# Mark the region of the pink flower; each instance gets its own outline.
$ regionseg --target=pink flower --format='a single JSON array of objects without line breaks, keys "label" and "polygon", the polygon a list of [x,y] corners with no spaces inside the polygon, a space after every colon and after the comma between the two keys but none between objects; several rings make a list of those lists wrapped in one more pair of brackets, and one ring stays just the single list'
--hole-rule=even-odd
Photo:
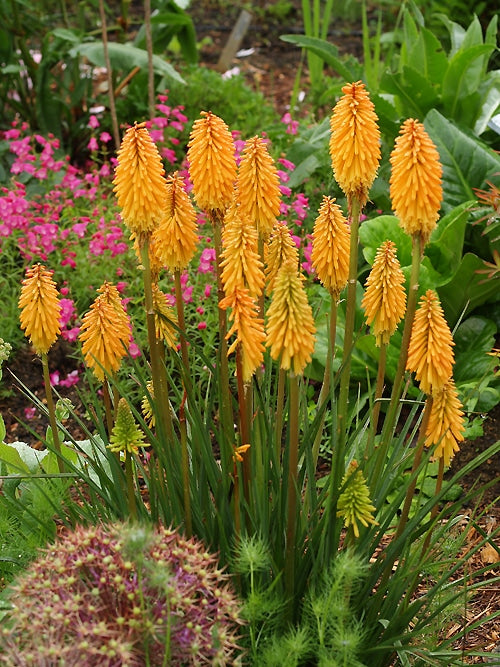
[{"label": "pink flower", "polygon": [[286,133],[294,135],[297,134],[298,127],[300,122],[292,120],[291,114],[288,112],[286,112],[281,119],[281,122],[287,125]]},{"label": "pink flower", "polygon": [[289,160],[285,158],[279,158],[278,162],[286,169],[292,172],[295,168],[295,164]]},{"label": "pink flower", "polygon": [[60,376],[58,371],[55,371],[49,375],[51,385],[54,386],[58,386],[60,382]]},{"label": "pink flower", "polygon": [[105,144],[109,143],[110,142],[112,138],[110,134],[109,133],[105,131],[100,134],[100,141]]},{"label": "pink flower", "polygon": [[69,387],[73,386],[79,382],[79,374],[78,370],[73,370],[68,374],[64,380],[60,380],[59,385],[60,383],[60,386],[69,388]]},{"label": "pink flower", "polygon": [[91,137],[91,138],[87,146],[90,151],[97,151],[98,149],[98,145],[97,141],[95,137]]},{"label": "pink flower", "polygon": [[207,325],[206,321],[200,321],[197,326],[198,330],[203,330],[207,328]]},{"label": "pink flower", "polygon": [[209,298],[211,294],[212,289],[212,285],[210,284],[206,284],[204,290],[204,294],[205,298]]},{"label": "pink flower", "polygon": [[198,273],[206,273],[214,271],[214,265],[216,257],[215,248],[205,248],[202,252],[200,258],[200,262],[198,268]]},{"label": "pink flower", "polygon": [[95,115],[91,115],[89,119],[88,126],[89,127],[93,129],[95,129],[100,126],[100,124],[98,119]]},{"label": "pink flower", "polygon": [[141,356],[141,352],[137,344],[132,340],[129,345],[129,347],[128,351],[131,357],[134,358]]},{"label": "pink flower", "polygon": [[25,408],[24,409],[24,414],[26,419],[30,420],[34,418],[35,418],[37,411],[35,407],[27,407]]}]

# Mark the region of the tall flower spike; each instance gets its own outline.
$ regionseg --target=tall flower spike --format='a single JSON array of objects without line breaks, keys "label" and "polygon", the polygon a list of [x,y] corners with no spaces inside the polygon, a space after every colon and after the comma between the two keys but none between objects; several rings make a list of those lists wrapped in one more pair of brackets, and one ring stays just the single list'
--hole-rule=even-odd
[{"label": "tall flower spike", "polygon": [[315,326],[311,308],[308,302],[302,279],[295,264],[287,262],[281,268],[277,276],[271,303],[268,310],[267,339],[267,345],[274,360],[280,358],[281,368],[285,370],[291,369],[297,375],[302,373],[306,365],[311,359],[315,344]]},{"label": "tall flower spike", "polygon": [[198,240],[196,222],[196,212],[185,190],[183,178],[176,173],[167,178],[167,192],[164,216],[153,235],[154,241],[155,254],[159,261],[171,271],[182,270],[187,267],[194,254]]},{"label": "tall flower spike", "polygon": [[366,282],[366,291],[360,306],[365,310],[367,324],[372,324],[377,346],[388,343],[405,313],[406,303],[406,294],[403,286],[405,281],[396,253],[396,246],[391,240],[386,240],[377,251],[372,268]]},{"label": "tall flower spike", "polygon": [[144,443],[144,435],[136,423],[127,401],[121,397],[118,403],[116,420],[110,438],[108,447],[113,453],[126,452],[130,454],[138,454],[138,450],[139,446],[149,446]]},{"label": "tall flower spike", "polygon": [[415,374],[422,390],[428,394],[433,393],[441,389],[452,375],[454,359],[452,334],[444,317],[443,311],[437,296],[434,291],[428,290],[421,299],[414,319],[408,353],[407,364],[406,368]]},{"label": "tall flower spike", "polygon": [[361,470],[358,470],[358,465],[356,461],[352,459],[341,485],[346,487],[339,497],[337,508],[337,516],[344,518],[344,523],[347,528],[352,527],[355,537],[359,537],[359,531],[358,522],[367,528],[369,524],[378,525],[374,518],[373,514],[376,510],[375,506],[371,503],[368,486]]},{"label": "tall flower spike", "polygon": [[199,207],[205,211],[216,210],[224,212],[231,202],[236,178],[236,165],[234,145],[230,131],[222,119],[210,112],[201,112],[202,118],[196,120],[193,125],[188,146],[187,158],[189,163],[189,172],[192,183],[196,201]]},{"label": "tall flower spike", "polygon": [[330,121],[331,135],[329,146],[335,179],[348,198],[356,197],[362,206],[367,202],[369,190],[375,178],[378,169],[380,158],[380,133],[377,123],[378,119],[371,101],[363,83],[359,81],[345,85],[342,89],[343,95],[334,107]]},{"label": "tall flower spike", "polygon": [[164,340],[167,346],[174,349],[177,347],[177,332],[173,325],[177,323],[177,318],[173,310],[167,303],[166,295],[155,285],[152,291],[155,322],[156,337],[160,340]]},{"label": "tall flower spike", "polygon": [[438,220],[442,196],[442,187],[441,183],[442,169],[438,151],[422,124],[418,120],[407,119],[403,124],[390,157],[392,169],[390,181],[390,195],[393,209],[403,229],[410,235],[420,234],[425,245]]},{"label": "tall flower spike", "polygon": [[346,220],[340,208],[331,197],[324,196],[313,230],[311,261],[320,281],[331,293],[337,297],[342,289],[346,286],[349,272],[350,237],[350,230]]},{"label": "tall flower spike", "polygon": [[151,232],[157,225],[162,216],[165,203],[165,184],[164,171],[160,155],[157,148],[143,122],[129,128],[126,132],[117,155],[118,162],[113,183],[122,218],[127,227],[138,235]]},{"label": "tall flower spike", "polygon": [[60,326],[59,322],[61,310],[58,294],[55,283],[52,278],[53,272],[48,270],[42,264],[37,264],[26,270],[26,277],[23,281],[18,305],[21,310],[20,317],[20,325],[36,351],[38,355],[46,354],[60,333]]},{"label": "tall flower spike", "polygon": [[261,138],[256,136],[246,141],[238,171],[237,185],[238,197],[242,212],[246,215],[256,224],[259,236],[265,239],[269,237],[280,211],[280,199],[279,180],[277,170],[273,160],[269,153],[265,141]]},{"label": "tall flower spike", "polygon": [[280,268],[286,262],[292,262],[298,269],[299,258],[298,249],[293,239],[290,231],[285,222],[277,221],[274,226],[271,237],[266,247],[267,251],[266,256],[266,266],[265,273],[267,281],[266,294],[271,294],[274,288],[275,281]]},{"label": "tall flower spike", "polygon": [[233,323],[225,338],[229,339],[235,332],[236,338],[228,350],[228,355],[232,353],[240,343],[242,352],[242,368],[243,382],[249,382],[256,369],[262,364],[263,359],[265,336],[263,320],[258,317],[258,307],[246,287],[236,287],[233,293],[223,299],[219,304],[222,309],[231,308],[229,318]]},{"label": "tall flower spike", "polygon": [[227,296],[233,293],[236,288],[247,287],[251,296],[259,296],[262,292],[265,279],[261,260],[259,256],[257,230],[251,220],[241,212],[239,205],[234,200],[227,212],[224,221],[224,228],[222,238],[223,251],[221,257],[221,279],[224,287],[224,291]]},{"label": "tall flower spike", "polygon": [[83,318],[79,336],[82,346],[82,350],[87,366],[91,368],[98,379],[103,382],[106,372],[111,373],[117,371],[123,357],[127,352],[130,335],[130,331],[128,323],[128,316],[124,313],[122,305],[108,300],[106,294],[100,294],[95,300]]},{"label": "tall flower spike", "polygon": [[459,400],[454,381],[450,379],[443,387],[432,394],[433,398],[432,406],[426,431],[425,446],[437,445],[434,455],[435,458],[444,458],[444,464],[448,466],[452,458],[459,449],[458,443],[464,440],[464,426],[462,405]]}]

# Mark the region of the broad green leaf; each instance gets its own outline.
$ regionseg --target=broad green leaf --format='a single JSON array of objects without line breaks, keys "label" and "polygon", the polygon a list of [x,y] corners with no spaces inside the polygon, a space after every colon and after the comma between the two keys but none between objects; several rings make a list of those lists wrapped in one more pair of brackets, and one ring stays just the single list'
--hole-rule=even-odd
[{"label": "broad green leaf", "polygon": [[431,235],[430,240],[425,249],[425,253],[430,259],[433,266],[446,280],[440,281],[443,282],[449,280],[457,269],[459,265],[462,255],[466,224],[469,217],[469,213],[474,202],[466,202],[449,213],[438,222],[437,226]]},{"label": "broad green leaf", "polygon": [[480,258],[471,253],[467,253],[462,259],[458,269],[451,280],[437,289],[448,323],[453,327],[461,315],[465,315],[484,303],[498,301],[500,297],[500,276],[486,280],[484,275],[476,272],[484,268],[484,263]]},{"label": "broad green leaf", "polygon": [[474,92],[478,87],[481,81],[480,73],[482,65],[480,60],[478,64],[478,59],[486,55],[490,55],[495,48],[491,45],[480,44],[469,48],[465,50],[461,50],[450,60],[448,68],[443,80],[442,89],[442,102],[448,116],[460,120],[456,116],[460,99]]},{"label": "broad green leaf", "polygon": [[454,377],[456,382],[462,382],[481,379],[492,367],[492,358],[488,354],[495,345],[496,325],[492,321],[482,317],[471,317],[464,321],[457,329],[454,335],[455,346],[454,350],[455,356],[455,362]]},{"label": "broad green leaf", "polygon": [[338,48],[334,45],[325,40],[315,37],[303,35],[298,35],[286,34],[279,37],[284,41],[306,49],[319,57],[330,67],[334,70],[347,81],[352,81],[355,77],[355,72],[343,63],[338,54]]},{"label": "broad green leaf", "polygon": [[421,28],[422,42],[422,48],[425,55],[423,72],[429,81],[440,88],[445,74],[448,67],[448,59],[440,42],[432,32],[425,28]]},{"label": "broad green leaf", "polygon": [[451,20],[447,15],[441,14],[436,14],[436,17],[442,21],[448,30],[450,36],[451,46],[449,57],[454,56],[460,49],[464,39],[465,35],[465,29],[457,23]]},{"label": "broad green leaf", "polygon": [[48,450],[38,451],[23,442],[14,442],[12,443],[0,443],[0,460],[7,464],[9,472],[18,473],[24,472],[27,473],[39,470],[41,462],[47,454]]},{"label": "broad green leaf", "polygon": [[411,264],[411,250],[412,246],[411,239],[403,230],[399,225],[399,221],[395,216],[383,215],[378,217],[367,220],[362,223],[359,229],[359,237],[363,247],[363,254],[366,260],[369,264],[373,264],[376,252],[382,243],[388,239],[393,241],[397,247],[397,253],[400,264],[404,266]]},{"label": "broad green leaf", "polygon": [[488,75],[487,80],[483,81],[479,91],[480,96],[482,103],[480,109],[479,114],[476,114],[476,119],[474,127],[474,133],[479,136],[488,129],[488,124],[491,119],[497,112],[500,107],[500,71],[496,70]]},{"label": "broad green leaf", "polygon": [[437,103],[438,97],[436,92],[430,82],[417,70],[411,66],[405,65],[402,72],[392,73],[387,71],[383,74],[380,86],[380,90],[385,93],[389,93],[400,98],[403,106],[402,107],[406,115],[411,114],[422,119],[430,108],[432,108]]},{"label": "broad green leaf", "polygon": [[437,147],[443,168],[443,209],[446,213],[460,205],[465,201],[475,199],[473,188],[486,188],[486,181],[491,178],[494,173],[500,171],[500,156],[477,139],[465,133],[454,125],[436,110],[432,110],[427,114],[424,124],[427,131]]},{"label": "broad green leaf", "polygon": [[474,16],[465,33],[461,48],[466,49],[472,46],[483,44],[483,37],[482,28],[478,18]]},{"label": "broad green leaf", "polygon": [[74,44],[80,43],[82,39],[82,34],[78,31],[76,31],[64,28],[57,28],[51,31],[51,33],[53,36],[62,40],[70,42]]},{"label": "broad green leaf", "polygon": [[2,416],[0,414],[0,443],[3,443],[6,434],[6,430],[4,421]]},{"label": "broad green leaf", "polygon": [[[111,42],[108,45],[109,56],[112,68],[121,71],[130,71],[136,67],[147,70],[148,64],[148,58],[147,51],[133,46],[129,44],[122,44]],[[104,67],[105,65],[104,55],[102,42],[93,42],[79,45],[69,52],[73,54],[78,54],[85,57],[94,65]],[[182,78],[171,65],[158,55],[153,55],[153,66],[155,73],[165,77],[173,79],[179,83],[185,83]]]}]

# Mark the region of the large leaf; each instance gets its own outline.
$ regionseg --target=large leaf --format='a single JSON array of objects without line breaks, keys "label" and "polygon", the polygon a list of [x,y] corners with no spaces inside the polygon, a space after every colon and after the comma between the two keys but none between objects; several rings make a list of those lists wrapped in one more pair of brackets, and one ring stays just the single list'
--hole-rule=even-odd
[{"label": "large leaf", "polygon": [[484,317],[470,317],[460,325],[454,335],[455,347],[455,363],[454,377],[457,382],[478,381],[492,368],[492,359],[488,354],[494,345],[497,331],[495,323]]},{"label": "large leaf", "polygon": [[425,249],[425,253],[430,259],[433,266],[443,277],[439,284],[448,281],[457,270],[462,257],[466,225],[473,202],[466,202],[452,211],[441,219],[431,235],[430,240]]},{"label": "large leaf", "polygon": [[330,133],[330,126],[329,119],[325,118],[321,123],[302,133],[301,137],[294,141],[287,154],[287,159],[294,163],[295,168],[290,177],[288,184],[290,188],[298,187],[307,178],[313,174],[316,169],[329,162],[328,144]]},{"label": "large leaf", "polygon": [[495,48],[491,45],[480,44],[458,52],[451,60],[442,85],[442,100],[444,108],[450,117],[455,118],[459,107],[460,98],[467,96],[477,89],[481,81],[482,60],[478,60],[484,56],[490,55]]},{"label": "large leaf", "polygon": [[355,71],[343,62],[339,57],[338,52],[338,48],[334,45],[325,40],[319,38],[302,35],[296,35],[286,34],[279,37],[284,41],[306,49],[319,57],[330,67],[334,70],[347,81],[352,81],[359,77],[359,72]]},{"label": "large leaf", "polygon": [[402,266],[411,265],[411,239],[403,230],[400,226],[398,220],[395,216],[383,215],[363,222],[359,230],[359,237],[363,247],[363,254],[366,260],[369,264],[373,264],[376,252],[382,243],[388,239],[393,241],[397,247],[398,258]]},{"label": "large leaf", "polygon": [[429,109],[433,107],[437,103],[438,97],[434,88],[425,76],[412,66],[405,65],[402,72],[392,73],[387,71],[383,74],[380,86],[380,90],[385,93],[389,93],[398,97],[403,104],[402,109],[405,115],[411,114],[420,118],[423,118]]},{"label": "large leaf", "polygon": [[492,175],[500,170],[500,156],[483,144],[479,139],[465,133],[448,120],[436,110],[430,110],[425,119],[425,127],[438,149],[443,167],[443,209],[446,213],[467,201],[475,199],[473,188],[485,188],[487,179],[491,179]]},{"label": "large leaf", "polygon": [[[111,66],[114,70],[124,71],[128,72],[137,67],[146,70],[148,66],[148,56],[147,51],[133,46],[129,44],[121,44],[112,42],[108,44],[108,49]],[[78,54],[87,58],[94,66],[105,67],[104,51],[102,42],[81,44],[77,46],[69,53]],[[155,73],[168,78],[173,79],[179,83],[185,83],[182,78],[171,65],[158,55],[153,55],[153,68]]]},{"label": "large leaf", "polygon": [[458,269],[451,280],[437,289],[448,323],[453,327],[461,315],[469,313],[475,308],[483,304],[500,300],[500,276],[485,280],[485,275],[476,272],[484,268],[484,263],[480,258],[469,252],[463,258]]}]

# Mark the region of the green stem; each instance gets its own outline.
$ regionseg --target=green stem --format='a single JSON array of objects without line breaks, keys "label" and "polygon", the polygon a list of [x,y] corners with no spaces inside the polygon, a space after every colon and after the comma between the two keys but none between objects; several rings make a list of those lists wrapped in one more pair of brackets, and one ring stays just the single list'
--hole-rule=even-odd
[{"label": "green stem", "polygon": [[[412,502],[415,492],[417,481],[417,472],[421,462],[426,436],[426,431],[432,406],[432,396],[429,396],[426,402],[419,432],[419,437],[416,445],[410,479],[406,492],[405,500],[395,535],[393,539],[396,540],[402,535],[407,523]],[[380,588],[384,588],[392,572],[392,568],[396,557],[396,555],[388,561],[385,567],[380,584]],[[401,553],[400,549],[397,553]]]},{"label": "green stem", "polygon": [[378,484],[381,480],[381,475],[390,443],[392,439],[403,385],[403,379],[406,368],[408,350],[416,308],[419,284],[418,282],[423,249],[421,235],[413,235],[412,240],[412,263],[406,312],[399,359],[396,373],[393,383],[390,401],[382,430],[381,439],[377,454],[372,480],[370,480],[370,487],[374,483],[378,489]]},{"label": "green stem", "polygon": [[[223,470],[229,471],[232,457],[232,448],[234,441],[233,415],[229,376],[228,354],[227,353],[228,349],[226,337],[227,331],[227,311],[219,307],[218,311],[219,333],[219,342],[218,359],[220,372],[221,394],[221,401],[223,428],[225,436],[226,451],[222,457]],[[217,270],[218,304],[225,297],[222,280],[220,263],[222,251],[222,221],[218,216],[216,211],[211,211],[210,214],[214,231],[214,241],[216,256]]]},{"label": "green stem", "polygon": [[289,427],[290,431],[289,444],[289,459],[287,493],[287,517],[285,563],[284,571],[285,581],[285,588],[289,605],[289,617],[293,617],[295,585],[295,563],[297,548],[295,537],[296,533],[298,488],[297,490],[298,474],[299,425],[299,394],[298,377],[290,371],[289,376],[290,404],[289,411]]},{"label": "green stem", "polygon": [[141,260],[144,267],[144,282],[145,304],[147,326],[154,394],[155,398],[159,405],[158,414],[158,424],[163,430],[168,442],[172,443],[174,438],[174,434],[168,394],[168,386],[165,368],[161,353],[162,349],[159,342],[156,337],[154,309],[153,305],[152,282],[149,254],[149,235],[145,234],[139,241],[141,252]]},{"label": "green stem", "polygon": [[107,378],[105,377],[102,385],[104,406],[105,408],[106,425],[108,434],[108,438],[110,436],[113,428],[114,423],[114,419],[112,403],[111,399],[110,390]]},{"label": "green stem", "polygon": [[378,369],[374,400],[370,423],[370,430],[368,442],[366,450],[366,459],[370,461],[377,432],[379,417],[381,406],[381,400],[383,393],[385,381],[385,375],[387,355],[387,343],[381,343],[378,365]]},{"label": "green stem", "polygon": [[127,493],[128,505],[131,518],[135,521],[137,518],[137,512],[135,495],[134,478],[133,472],[132,457],[129,451],[126,451],[125,456],[125,470]]},{"label": "green stem", "polygon": [[[241,445],[250,444],[251,440],[250,433],[250,425],[249,402],[251,395],[251,390],[250,386],[246,385],[243,380],[242,363],[242,355],[241,344],[237,344],[236,354],[238,397],[240,432],[240,437]],[[247,454],[243,456],[243,489],[244,497],[248,507],[250,507],[250,491],[251,469],[251,455]]]},{"label": "green stem", "polygon": [[185,408],[186,399],[187,397],[185,389],[183,399],[179,408],[179,426],[181,445],[181,459],[183,483],[184,514],[186,535],[188,538],[192,536],[192,522],[191,505],[190,488],[189,465],[189,457]]},{"label": "green stem", "polygon": [[174,273],[175,294],[176,300],[176,310],[179,329],[181,330],[180,339],[181,354],[184,370],[184,383],[188,383],[190,380],[190,373],[188,349],[185,333],[186,329],[184,311],[184,303],[182,294],[181,277],[180,269],[176,269]]},{"label": "green stem", "polygon": [[49,421],[52,433],[52,440],[55,451],[56,451],[58,467],[60,473],[65,473],[65,467],[62,459],[61,448],[59,437],[55,409],[52,394],[52,387],[51,387],[49,370],[47,353],[42,353],[41,357],[46,398],[49,417]]},{"label": "green stem", "polygon": [[281,459],[282,439],[283,418],[286,372],[281,367],[278,372],[278,384],[275,423],[275,447],[276,465],[279,466]]},{"label": "green stem", "polygon": [[[318,413],[323,407],[330,395],[330,389],[332,368],[332,364],[335,354],[336,331],[337,323],[338,301],[338,295],[331,293],[331,302],[329,326],[329,344],[325,366],[323,381],[318,399],[317,408]],[[315,437],[312,454],[314,468],[316,467],[319,454],[326,412],[324,412]]]}]

